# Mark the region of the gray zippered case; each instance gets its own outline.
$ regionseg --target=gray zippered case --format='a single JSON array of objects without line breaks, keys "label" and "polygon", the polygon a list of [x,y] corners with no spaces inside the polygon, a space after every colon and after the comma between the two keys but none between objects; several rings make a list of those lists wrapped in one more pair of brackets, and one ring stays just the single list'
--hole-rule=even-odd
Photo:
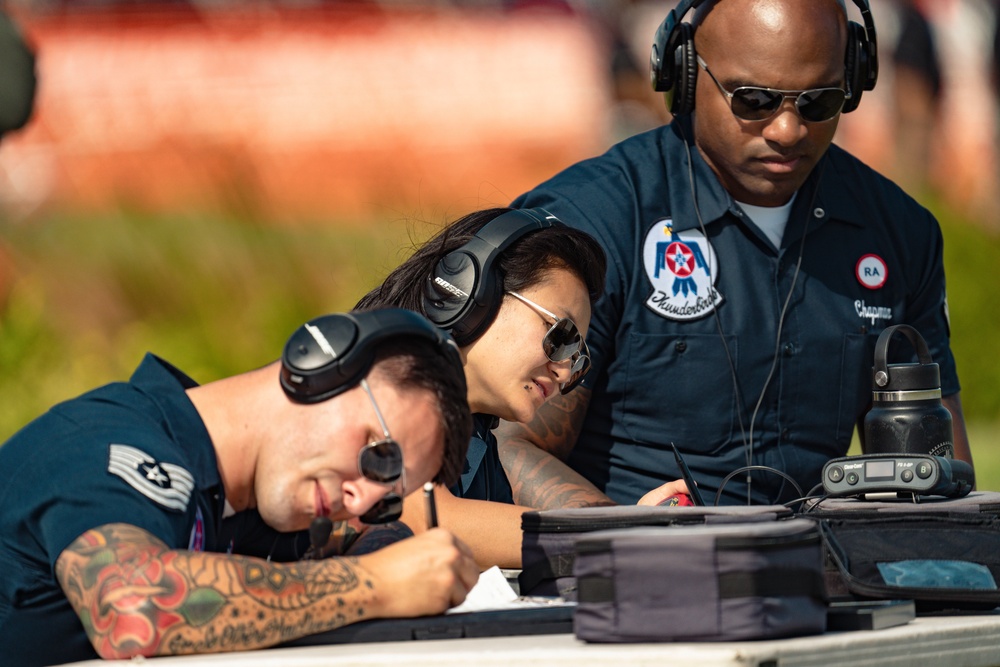
[{"label": "gray zippered case", "polygon": [[578,638],[591,642],[734,641],[821,634],[826,630],[827,604],[823,578],[823,552],[817,523],[803,518],[779,521],[723,525],[639,528],[591,533],[577,539],[574,572],[578,586],[574,630]]},{"label": "gray zippered case", "polygon": [[651,506],[612,506],[563,509],[525,512],[522,516],[522,569],[518,581],[521,594],[559,596],[572,601],[576,596],[576,587],[573,575],[574,549],[577,538],[595,531],[645,526],[681,526],[688,525],[769,522],[792,517],[792,512],[788,507],[778,506],[736,506],[714,507],[690,506],[671,507]]}]

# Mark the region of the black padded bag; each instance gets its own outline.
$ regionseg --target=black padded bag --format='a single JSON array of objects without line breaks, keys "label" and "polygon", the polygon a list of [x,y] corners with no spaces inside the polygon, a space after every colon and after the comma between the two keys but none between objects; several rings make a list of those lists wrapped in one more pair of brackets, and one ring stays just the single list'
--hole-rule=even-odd
[{"label": "black padded bag", "polygon": [[560,596],[571,601],[575,599],[576,587],[573,575],[574,547],[577,538],[590,532],[631,527],[729,523],[740,522],[768,522],[790,517],[794,514],[785,506],[738,506],[716,507],[690,506],[657,507],[643,506],[609,506],[524,512],[522,516],[522,570],[518,578],[519,589],[522,595],[543,595]]},{"label": "black padded bag", "polygon": [[1000,603],[1000,492],[974,492],[962,498],[926,498],[917,503],[902,499],[875,501],[859,499],[824,500],[803,516],[819,521],[827,554],[826,581],[828,595],[833,598],[914,600],[918,612],[994,609]]},{"label": "black padded bag", "polygon": [[592,533],[577,539],[574,570],[578,587],[577,609],[573,619],[576,637],[591,642],[736,641],[822,634],[826,629],[826,600],[823,579],[823,553],[817,524],[804,518],[779,521],[722,525],[640,528]]}]

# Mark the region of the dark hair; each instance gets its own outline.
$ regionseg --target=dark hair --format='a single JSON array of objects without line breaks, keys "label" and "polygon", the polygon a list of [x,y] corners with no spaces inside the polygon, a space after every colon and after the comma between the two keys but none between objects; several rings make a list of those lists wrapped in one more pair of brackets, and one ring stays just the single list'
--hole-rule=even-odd
[{"label": "dark hair", "polygon": [[401,389],[418,389],[429,390],[436,398],[444,439],[443,461],[434,481],[450,487],[457,482],[462,472],[473,426],[467,395],[464,373],[453,363],[442,363],[442,353],[430,341],[413,337],[395,337],[384,342],[378,347],[372,371],[381,375]]},{"label": "dark hair", "polygon": [[[604,251],[593,237],[582,231],[563,225],[558,225],[529,233],[509,246],[499,258],[499,269],[504,278],[503,291],[521,291],[538,283],[546,272],[553,269],[566,269],[580,279],[587,288],[592,303],[603,293],[606,268],[606,259]],[[356,304],[355,309],[362,310],[392,306],[405,308],[425,314],[422,299],[424,284],[442,258],[464,245],[489,222],[511,208],[493,208],[471,213],[455,221],[415,250],[411,256],[388,275],[382,284],[371,291]]]}]

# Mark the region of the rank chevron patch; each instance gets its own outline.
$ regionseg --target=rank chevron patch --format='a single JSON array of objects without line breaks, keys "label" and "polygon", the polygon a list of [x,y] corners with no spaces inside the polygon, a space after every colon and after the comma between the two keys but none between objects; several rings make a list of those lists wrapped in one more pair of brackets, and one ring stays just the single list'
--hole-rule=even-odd
[{"label": "rank chevron patch", "polygon": [[122,479],[133,488],[155,502],[167,508],[182,511],[186,510],[194,485],[193,477],[187,470],[175,464],[159,462],[144,452],[134,447],[121,444],[110,444],[108,471]]}]

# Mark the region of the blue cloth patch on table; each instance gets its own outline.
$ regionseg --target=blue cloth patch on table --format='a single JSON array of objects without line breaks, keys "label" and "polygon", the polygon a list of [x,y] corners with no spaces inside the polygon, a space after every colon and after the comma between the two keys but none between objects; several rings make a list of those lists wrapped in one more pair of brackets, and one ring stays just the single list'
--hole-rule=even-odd
[{"label": "blue cloth patch on table", "polygon": [[974,562],[951,560],[905,560],[901,561],[877,563],[878,569],[885,583],[890,586],[914,588],[945,588],[975,590],[997,590],[997,585],[989,569],[985,566]]}]

